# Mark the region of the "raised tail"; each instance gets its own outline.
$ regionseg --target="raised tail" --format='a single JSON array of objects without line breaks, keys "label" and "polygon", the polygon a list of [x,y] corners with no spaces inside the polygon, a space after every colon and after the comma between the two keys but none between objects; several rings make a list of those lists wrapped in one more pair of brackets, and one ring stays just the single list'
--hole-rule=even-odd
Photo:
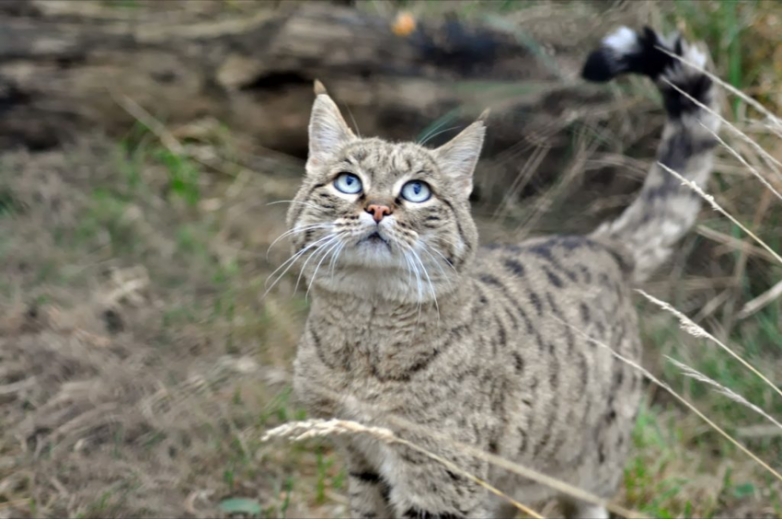
[{"label": "raised tail", "polygon": [[603,39],[601,48],[591,53],[584,66],[582,76],[589,81],[606,82],[623,73],[643,74],[654,80],[663,97],[667,118],[655,161],[637,199],[615,220],[602,224],[591,236],[620,244],[634,259],[633,277],[636,282],[644,281],[668,258],[674,245],[694,224],[701,206],[701,198],[678,179],[658,165],[658,161],[702,187],[711,175],[714,148],[717,142],[712,132],[718,132],[720,119],[701,105],[718,112],[715,88],[711,79],[697,69],[687,65],[663,51],[660,47],[701,68],[706,67],[706,55],[676,35],[663,39],[647,27],[641,34],[623,27]]}]

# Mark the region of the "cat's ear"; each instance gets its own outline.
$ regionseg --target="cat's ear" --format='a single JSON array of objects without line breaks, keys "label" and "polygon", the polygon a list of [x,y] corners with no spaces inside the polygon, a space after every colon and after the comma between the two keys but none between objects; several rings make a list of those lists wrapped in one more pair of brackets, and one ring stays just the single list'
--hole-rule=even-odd
[{"label": "cat's ear", "polygon": [[433,151],[441,171],[452,179],[465,198],[469,196],[472,190],[472,182],[473,174],[479,158],[485,135],[486,128],[485,121],[488,117],[490,111],[486,109],[476,121],[466,128],[449,142]]},{"label": "cat's ear", "polygon": [[316,80],[314,87],[316,98],[313,105],[309,126],[309,153],[308,164],[316,165],[321,159],[355,137],[342,116],[337,106],[327,93],[325,88],[321,82]]}]

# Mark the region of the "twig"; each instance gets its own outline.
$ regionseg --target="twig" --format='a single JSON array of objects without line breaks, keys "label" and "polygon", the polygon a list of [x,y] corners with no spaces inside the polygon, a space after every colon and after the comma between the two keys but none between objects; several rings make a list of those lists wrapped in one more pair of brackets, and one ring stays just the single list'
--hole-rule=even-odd
[{"label": "twig", "polygon": [[691,367],[666,355],[666,359],[677,367],[687,376],[701,382],[716,388],[717,392],[738,403],[750,409],[768,420],[782,431],[782,424],[763,410],[763,409],[749,401],[745,397],[726,387]]},{"label": "twig", "polygon": [[116,93],[110,86],[108,89],[112,97],[123,109],[149,129],[170,152],[179,155],[185,155],[186,151],[184,147],[162,123],[132,99],[126,95]]},{"label": "twig", "polygon": [[551,317],[572,329],[590,342],[608,350],[614,357],[637,370],[645,376],[670,394],[702,419],[717,432],[754,460],[778,479],[782,482],[782,475],[774,469],[721,428],[692,404],[666,384],[656,377],[650,372],[635,362],[619,354],[608,346],[592,338],[579,329],[552,315]]},{"label": "twig", "polygon": [[772,262],[776,259],[765,250],[739,239],[703,225],[699,225],[695,231],[702,236],[723,244],[733,249],[743,251],[749,254],[757,256]]},{"label": "twig", "polygon": [[768,180],[760,174],[760,172],[746,161],[742,155],[720,138],[718,134],[701,122],[701,126],[713,135],[713,137],[721,144],[738,160],[754,174],[766,188],[770,190],[776,197],[782,200],[782,196]]},{"label": "twig", "polygon": [[661,162],[658,162],[658,165],[675,176],[709,203],[712,208],[724,215],[751,237],[766,250],[782,265],[782,258],[769,246],[759,238],[750,230],[731,215],[727,211],[717,204],[713,196],[706,193],[694,182],[684,177],[680,174],[667,166]]},{"label": "twig", "polygon": [[782,175],[776,166],[782,166],[782,163],[770,154],[752,139],[714,110],[693,97],[682,89],[666,78],[662,78],[663,81],[698,106],[716,117],[732,131],[753,147],[768,161],[776,165],[773,168],[778,175]]},{"label": "twig", "polygon": [[4,385],[0,385],[0,396],[8,395],[16,393],[24,390],[34,386],[37,384],[37,380],[35,376],[8,384]]},{"label": "twig", "polygon": [[[163,146],[170,152],[176,155],[184,156],[206,167],[217,171],[228,176],[235,177],[236,173],[230,172],[226,167],[219,167],[189,152],[171,132],[157,119],[132,99],[124,94],[120,94],[110,87],[107,86],[111,96],[123,109],[149,129],[158,139]],[[221,159],[224,162],[232,163]],[[235,165],[243,166],[233,163]]]},{"label": "twig", "polygon": [[765,116],[779,128],[782,129],[782,122],[772,113],[761,104],[740,90],[736,88],[702,67],[673,53],[661,46],[656,47],[666,54],[697,70],[707,76],[713,81],[740,98]]},{"label": "twig", "polygon": [[737,319],[745,319],[759,310],[782,296],[782,281],[780,281],[770,289],[759,296],[746,303],[742,309],[738,312]]},{"label": "twig", "polygon": [[[352,421],[332,419],[333,420],[311,420],[287,423],[270,430],[262,437],[262,441],[267,441],[273,438],[287,438],[296,441],[335,434],[367,434],[386,443],[404,445],[417,451],[436,461],[444,463],[451,469],[455,466],[450,462],[420,446],[398,437],[388,428],[368,426]],[[424,430],[419,426],[412,425],[415,429],[458,449],[462,452],[493,464],[521,476],[545,485],[583,501],[605,507],[614,512],[625,517],[638,516],[631,511],[610,503],[578,488],[523,466],[508,461],[495,455],[487,453],[470,445],[455,441],[433,431]],[[533,518],[542,516],[521,505]],[[496,495],[509,499],[505,494],[500,493]],[[405,421],[394,417],[399,424]],[[465,474],[463,470],[459,469],[460,473]]]},{"label": "twig", "polygon": [[[732,330],[738,319],[735,310],[737,302],[741,296],[741,282],[745,274],[748,260],[748,254],[743,248],[736,261],[733,272],[735,283],[733,290],[732,296],[728,301],[726,305],[725,321],[723,324],[723,337],[729,337]],[[760,201],[757,205],[752,223],[752,229],[759,229],[765,215],[772,200],[770,191],[763,191]]]},{"label": "twig", "polygon": [[761,424],[751,426],[741,427],[736,430],[736,434],[738,437],[749,438],[768,438],[782,436],[782,431],[778,427],[771,425]]},{"label": "twig", "polygon": [[488,483],[455,465],[451,462],[413,443],[398,437],[389,429],[365,426],[357,422],[333,419],[331,420],[312,420],[287,423],[270,430],[262,437],[261,441],[267,441],[272,438],[289,438],[295,441],[299,441],[316,436],[327,436],[332,434],[361,433],[370,435],[387,443],[404,445],[442,464],[452,471],[458,473],[512,504],[515,508],[536,519],[544,519],[541,515],[503,493]]},{"label": "twig", "polygon": [[707,338],[719,346],[736,359],[773,389],[778,394],[782,397],[782,391],[764,375],[726,345],[694,322],[681,312],[668,303],[660,300],[654,297],[642,290],[635,290],[647,299],[661,308],[671,313],[678,318],[682,329],[691,335],[698,338]]}]

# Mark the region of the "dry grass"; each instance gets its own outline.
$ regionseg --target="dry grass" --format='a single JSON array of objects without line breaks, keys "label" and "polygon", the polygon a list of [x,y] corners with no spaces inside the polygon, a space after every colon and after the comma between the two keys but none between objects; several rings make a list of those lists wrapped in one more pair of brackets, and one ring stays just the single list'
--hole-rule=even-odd
[{"label": "dry grass", "polygon": [[[3,217],[3,269],[12,274],[3,284],[3,317],[0,329],[0,411],[2,418],[0,458],[0,515],[94,516],[182,515],[186,501],[201,516],[213,516],[222,497],[253,488],[253,495],[269,507],[285,494],[279,486],[286,464],[266,464],[267,451],[245,437],[246,429],[258,431],[294,412],[284,397],[293,343],[304,314],[298,301],[284,291],[261,307],[256,297],[268,272],[265,261],[245,260],[240,281],[236,264],[244,249],[263,250],[283,228],[266,224],[263,229],[248,229],[246,223],[227,219],[231,183],[199,180],[200,188],[222,202],[224,210],[204,202],[192,207],[179,196],[161,197],[171,165],[154,157],[160,148],[143,141],[130,153],[95,137],[74,149],[37,155],[7,154],[3,164],[2,191],[13,197],[14,212]],[[231,201],[246,206],[249,198],[267,196],[260,177]],[[247,218],[272,215],[264,207],[242,211]],[[315,509],[298,500],[290,509],[310,513]],[[195,491],[201,498],[188,500]]]},{"label": "dry grass", "polygon": [[[7,275],[0,278],[0,517],[112,517],[165,516],[215,517],[229,498],[245,498],[266,517],[345,516],[344,470],[328,445],[312,438],[301,445],[265,444],[259,439],[269,428],[306,417],[290,395],[291,361],[307,308],[302,293],[294,294],[295,276],[287,276],[261,301],[267,276],[286,259],[284,244],[265,252],[282,231],[286,203],[298,185],[301,162],[273,154],[256,161],[237,150],[246,136],[201,137],[201,127],[164,128],[127,99],[117,99],[158,135],[134,130],[120,144],[89,135],[71,149],[38,153],[5,153],[0,164],[0,266]],[[755,177],[760,174],[775,191],[782,188],[774,169],[782,158],[776,119],[756,106],[778,113],[780,69],[766,66],[767,55],[781,56],[773,44],[781,14],[772,3],[742,3],[735,16],[714,2],[643,4],[635,14],[612,10],[607,23],[648,14],[664,24],[672,10],[686,32],[710,40],[720,76],[752,96],[753,102],[729,97],[723,113],[754,145],[733,133],[722,134],[727,147],[719,152],[716,177],[708,189],[726,212],[767,246],[754,246],[733,222],[705,211],[699,224],[704,232],[687,237],[672,262],[647,288],[654,297],[667,301],[766,378],[762,381],[723,350],[702,347],[701,340],[679,332],[668,314],[654,312],[640,299],[648,371],[775,471],[782,465],[782,441],[777,427],[759,428],[753,409],[717,394],[664,360],[667,355],[776,418],[782,415],[778,385],[782,372],[779,358],[782,268],[774,262],[782,248],[780,203]],[[632,200],[656,141],[662,115],[646,84],[629,82],[613,89],[616,99],[598,107],[578,107],[578,118],[542,125],[537,142],[521,144],[501,160],[518,161],[522,172],[510,198],[487,200],[476,206],[484,236],[588,230]],[[656,517],[782,516],[781,486],[763,469],[673,397],[650,384],[635,433],[634,449],[615,505]],[[491,7],[536,37],[549,19],[558,27],[571,27],[590,7],[544,4],[502,11],[500,1]],[[553,190],[539,170],[548,142],[574,135],[573,152]],[[485,15],[480,3],[412,5],[415,15],[436,17],[449,8],[466,17]],[[743,32],[740,56],[729,38],[733,21],[754,28]],[[595,38],[596,21],[569,44],[575,48]],[[386,0],[360,6],[391,14],[396,7]],[[522,503],[547,516],[554,512],[549,504]],[[229,11],[249,13],[248,3],[230,2]]]},{"label": "dry grass", "polygon": [[[314,419],[284,424],[266,432],[261,440],[284,439],[299,441],[319,437],[325,437],[339,435],[366,435],[389,445],[402,445],[418,452],[477,483],[496,495],[508,501],[523,513],[540,519],[541,515],[515,500],[479,478],[455,465],[448,460],[416,444],[397,436],[392,430],[380,427],[366,426],[356,422],[336,419],[328,420]],[[417,433],[423,433],[444,445],[454,448],[465,454],[484,460],[508,471],[555,489],[565,495],[606,508],[623,517],[640,517],[633,512],[573,486],[526,467],[511,462],[463,443],[456,442],[444,435],[430,430],[424,431],[419,427],[395,417],[387,417],[395,426],[407,429],[413,428]],[[372,409],[368,404],[366,408]]]}]

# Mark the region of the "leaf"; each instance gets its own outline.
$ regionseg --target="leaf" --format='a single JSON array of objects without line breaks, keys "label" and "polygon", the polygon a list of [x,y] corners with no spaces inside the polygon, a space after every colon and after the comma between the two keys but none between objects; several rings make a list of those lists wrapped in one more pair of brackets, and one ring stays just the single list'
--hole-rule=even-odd
[{"label": "leaf", "polygon": [[231,498],[224,500],[218,506],[224,512],[228,514],[242,514],[250,516],[260,516],[262,509],[260,502],[256,499],[244,498]]},{"label": "leaf", "polygon": [[751,483],[743,483],[745,484],[738,485],[734,487],[733,491],[734,497],[741,498],[754,495],[756,490],[755,486]]}]

